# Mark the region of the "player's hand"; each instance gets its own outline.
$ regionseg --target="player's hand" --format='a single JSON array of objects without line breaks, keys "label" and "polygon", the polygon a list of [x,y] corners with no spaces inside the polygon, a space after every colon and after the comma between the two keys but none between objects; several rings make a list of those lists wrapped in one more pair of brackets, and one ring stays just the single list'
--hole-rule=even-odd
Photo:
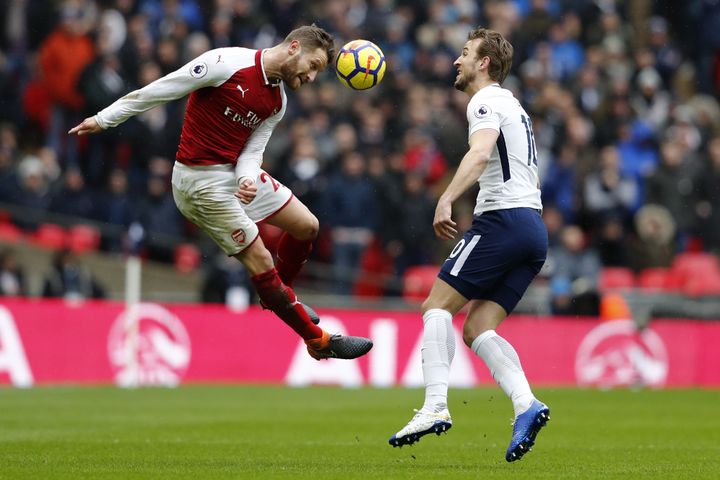
[{"label": "player's hand", "polygon": [[97,133],[103,130],[95,119],[94,117],[88,117],[79,124],[68,131],[68,134],[84,135]]},{"label": "player's hand", "polygon": [[442,239],[446,239],[447,240],[455,238],[458,232],[456,228],[457,224],[451,219],[452,211],[452,206],[451,202],[441,199],[438,201],[433,222],[433,227],[437,236]]},{"label": "player's hand", "polygon": [[239,184],[239,188],[235,195],[244,204],[248,204],[256,197],[257,193],[257,187],[254,181],[248,178],[244,178]]}]

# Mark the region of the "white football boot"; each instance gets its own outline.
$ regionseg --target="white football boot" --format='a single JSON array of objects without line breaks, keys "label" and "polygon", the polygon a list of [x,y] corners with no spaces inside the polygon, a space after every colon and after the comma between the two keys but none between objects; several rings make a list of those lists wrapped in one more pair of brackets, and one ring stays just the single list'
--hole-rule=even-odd
[{"label": "white football boot", "polygon": [[404,445],[411,445],[419,441],[422,436],[431,433],[435,433],[438,435],[449,430],[452,426],[452,420],[447,408],[439,412],[430,412],[422,410],[415,410],[416,414],[408,423],[408,424],[389,439],[389,444],[395,447],[401,447]]}]

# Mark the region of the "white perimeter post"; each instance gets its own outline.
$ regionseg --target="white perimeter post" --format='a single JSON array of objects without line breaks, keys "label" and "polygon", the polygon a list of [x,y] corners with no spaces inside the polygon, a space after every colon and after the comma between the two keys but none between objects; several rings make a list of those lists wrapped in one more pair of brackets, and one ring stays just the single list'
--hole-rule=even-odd
[{"label": "white perimeter post", "polygon": [[127,371],[126,384],[121,386],[133,388],[139,386],[139,316],[138,311],[141,294],[142,263],[138,253],[139,248],[143,235],[143,229],[139,224],[135,223],[130,226],[128,232],[129,250],[126,262],[125,293],[125,299],[126,313],[125,317],[126,325]]}]

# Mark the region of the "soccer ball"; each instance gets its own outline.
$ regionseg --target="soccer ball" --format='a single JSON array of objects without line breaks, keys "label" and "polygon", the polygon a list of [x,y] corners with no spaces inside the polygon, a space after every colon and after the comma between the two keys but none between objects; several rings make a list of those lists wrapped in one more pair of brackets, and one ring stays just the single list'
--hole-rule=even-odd
[{"label": "soccer ball", "polygon": [[377,45],[367,40],[353,40],[342,47],[335,60],[335,67],[337,75],[341,82],[347,87],[356,90],[363,90],[371,88],[377,85],[382,79],[385,72],[386,66],[385,56]]}]

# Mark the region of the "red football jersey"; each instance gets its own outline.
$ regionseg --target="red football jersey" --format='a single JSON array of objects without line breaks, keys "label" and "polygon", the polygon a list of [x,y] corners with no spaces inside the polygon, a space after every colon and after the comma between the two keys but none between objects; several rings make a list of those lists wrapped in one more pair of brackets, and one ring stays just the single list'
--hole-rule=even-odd
[{"label": "red football jersey", "polygon": [[132,116],[169,101],[190,95],[176,160],[189,166],[223,164],[237,164],[238,177],[245,176],[256,177],[262,162],[262,155],[273,129],[285,113],[286,99],[282,82],[271,83],[266,76],[262,63],[263,51],[236,47],[210,50],[179,69],[139,90],[130,93],[97,114],[96,119],[103,128],[116,126]]}]

